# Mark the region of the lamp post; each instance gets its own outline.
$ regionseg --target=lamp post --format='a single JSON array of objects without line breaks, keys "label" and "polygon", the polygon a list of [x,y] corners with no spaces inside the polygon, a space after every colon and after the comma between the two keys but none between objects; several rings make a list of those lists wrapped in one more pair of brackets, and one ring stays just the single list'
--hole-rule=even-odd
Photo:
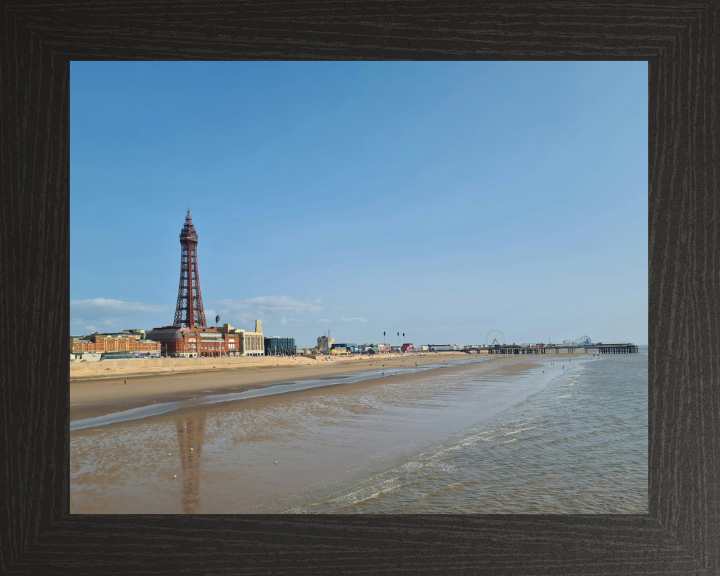
[{"label": "lamp post", "polygon": [[385,342],[384,341],[386,337],[386,333],[384,330],[383,335],[383,347]]}]

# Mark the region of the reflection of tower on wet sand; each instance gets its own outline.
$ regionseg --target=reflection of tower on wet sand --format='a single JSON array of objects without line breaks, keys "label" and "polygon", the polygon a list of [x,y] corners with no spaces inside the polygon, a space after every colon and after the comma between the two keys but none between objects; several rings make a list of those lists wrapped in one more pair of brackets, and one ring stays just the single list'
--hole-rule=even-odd
[{"label": "reflection of tower on wet sand", "polygon": [[187,514],[200,513],[199,487],[200,479],[200,461],[205,430],[206,416],[202,415],[175,419],[181,461],[183,473],[182,501],[183,513]]}]

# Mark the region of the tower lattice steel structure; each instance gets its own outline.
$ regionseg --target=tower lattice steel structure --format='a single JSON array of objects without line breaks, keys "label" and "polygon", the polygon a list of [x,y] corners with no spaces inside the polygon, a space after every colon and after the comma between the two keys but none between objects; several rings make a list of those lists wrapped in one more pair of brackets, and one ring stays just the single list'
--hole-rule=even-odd
[{"label": "tower lattice steel structure", "polygon": [[179,289],[174,322],[175,326],[187,327],[192,328],[196,326],[207,327],[200,286],[197,257],[198,236],[193,223],[188,205],[188,210],[180,236],[181,250],[181,267]]}]

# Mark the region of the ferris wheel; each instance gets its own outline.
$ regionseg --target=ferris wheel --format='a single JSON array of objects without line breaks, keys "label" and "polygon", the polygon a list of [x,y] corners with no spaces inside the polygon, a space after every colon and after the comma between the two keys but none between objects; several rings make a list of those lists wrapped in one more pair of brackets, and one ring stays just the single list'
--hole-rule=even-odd
[{"label": "ferris wheel", "polygon": [[493,330],[488,333],[486,338],[486,342],[489,346],[500,345],[505,345],[505,337],[503,333],[498,330]]}]

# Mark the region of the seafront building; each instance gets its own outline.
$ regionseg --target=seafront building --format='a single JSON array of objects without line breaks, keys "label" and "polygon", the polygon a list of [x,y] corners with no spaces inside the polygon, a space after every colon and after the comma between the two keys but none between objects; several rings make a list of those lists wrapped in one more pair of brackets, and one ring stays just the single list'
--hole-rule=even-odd
[{"label": "seafront building", "polygon": [[89,335],[72,336],[72,345],[71,360],[81,360],[93,355],[108,358],[112,356],[118,357],[122,356],[131,357],[151,356],[156,358],[162,352],[160,343],[146,337],[145,330],[127,330],[120,333],[110,333],[100,334],[96,332]]},{"label": "seafront building", "polygon": [[160,342],[162,356],[178,357],[263,356],[264,352],[261,321],[256,320],[256,332],[247,332],[243,330],[233,328],[228,323],[219,328],[212,327],[208,328],[196,326],[192,328],[172,326],[167,326],[156,328],[148,332],[148,337]]},{"label": "seafront building", "polygon": [[236,329],[226,323],[220,328],[212,327],[208,328],[197,326],[190,328],[186,327],[170,326],[155,328],[148,333],[148,337],[160,342],[162,355],[172,357],[265,356],[261,320],[255,320],[255,332],[247,332],[241,329]]},{"label": "seafront building", "polygon": [[439,345],[433,344],[428,345],[430,351],[459,351],[463,349],[463,346],[447,344]]},{"label": "seafront building", "polygon": [[322,336],[317,338],[317,345],[320,350],[323,354],[329,354],[333,344],[334,344],[335,340],[327,335]]},{"label": "seafront building", "polygon": [[296,355],[297,351],[294,338],[264,337],[264,352],[266,356],[272,355],[276,356],[280,355],[285,356],[292,355],[292,356]]},{"label": "seafront building", "polygon": [[148,332],[148,336],[161,344],[161,356],[176,357],[216,357],[230,355],[239,355],[239,336],[230,334],[222,334],[216,328],[164,326],[156,328]]},{"label": "seafront building", "polygon": [[240,354],[246,356],[265,356],[265,351],[264,338],[262,328],[262,320],[255,320],[255,332],[248,332],[242,329],[234,329],[229,324],[225,324],[217,330],[225,333],[232,334],[237,334],[241,336],[239,340]]},{"label": "seafront building", "polygon": [[345,350],[346,353],[353,353],[357,351],[357,343],[334,343],[331,347],[331,353],[333,349],[337,350],[341,348]]}]

